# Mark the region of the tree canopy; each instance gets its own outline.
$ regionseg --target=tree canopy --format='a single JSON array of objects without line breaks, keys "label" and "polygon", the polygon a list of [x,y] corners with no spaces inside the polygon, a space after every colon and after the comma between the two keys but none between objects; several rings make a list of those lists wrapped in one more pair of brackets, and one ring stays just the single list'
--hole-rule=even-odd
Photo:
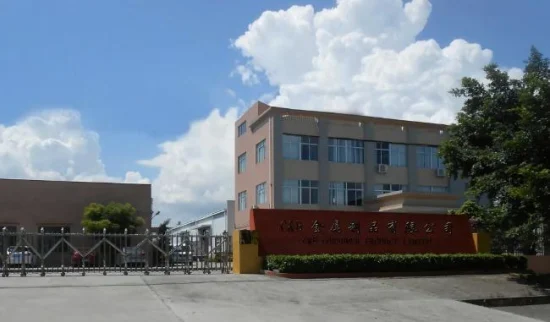
[{"label": "tree canopy", "polygon": [[[461,211],[473,216],[487,230],[492,233],[496,245],[502,250],[519,250],[530,255],[535,252],[542,231],[544,242],[548,243],[550,216],[550,63],[536,48],[532,47],[521,79],[513,79],[496,65],[492,64],[485,67],[486,81],[482,82],[472,78],[464,78],[460,87],[450,91],[454,95],[465,99],[462,110],[458,113],[456,123],[448,126],[449,139],[440,147],[440,153],[451,176],[470,179],[468,193],[477,203],[471,201],[463,205]],[[483,195],[490,201],[486,204],[479,203]]]},{"label": "tree canopy", "polygon": [[85,207],[83,217],[81,224],[88,232],[103,232],[104,227],[110,233],[123,233],[125,229],[128,229],[128,233],[135,233],[137,229],[145,224],[144,218],[137,216],[137,211],[131,204],[127,203],[124,204],[112,202],[106,205],[96,203],[92,203]]}]

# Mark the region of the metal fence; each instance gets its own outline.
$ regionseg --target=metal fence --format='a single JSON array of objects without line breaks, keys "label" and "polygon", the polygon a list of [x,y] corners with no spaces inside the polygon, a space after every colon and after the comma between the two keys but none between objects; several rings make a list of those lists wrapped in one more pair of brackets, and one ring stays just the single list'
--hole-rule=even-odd
[{"label": "metal fence", "polygon": [[80,233],[67,233],[62,229],[58,232],[52,232],[43,228],[38,232],[26,232],[22,227],[19,231],[9,230],[4,227],[0,233],[0,263],[3,277],[18,274],[23,277],[33,273],[42,276],[52,274],[59,274],[63,276],[70,274],[82,275],[91,274],[120,274],[141,273],[147,275],[153,272],[159,272],[167,275],[177,272],[184,274],[199,272],[206,274],[216,271],[223,273],[230,273],[232,260],[231,236],[225,232],[221,235],[193,235],[186,233],[157,235],[148,231],[142,234],[117,233],[88,233],[84,230]]}]

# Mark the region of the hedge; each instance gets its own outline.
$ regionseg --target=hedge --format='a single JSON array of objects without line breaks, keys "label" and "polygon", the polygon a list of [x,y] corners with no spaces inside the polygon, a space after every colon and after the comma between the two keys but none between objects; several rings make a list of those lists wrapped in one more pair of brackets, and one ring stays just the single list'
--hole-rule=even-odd
[{"label": "hedge", "polygon": [[517,271],[525,270],[527,266],[527,259],[522,256],[486,254],[324,254],[320,255],[268,255],[265,260],[267,270],[277,270],[281,273],[360,273],[383,272],[404,272],[427,271]]}]

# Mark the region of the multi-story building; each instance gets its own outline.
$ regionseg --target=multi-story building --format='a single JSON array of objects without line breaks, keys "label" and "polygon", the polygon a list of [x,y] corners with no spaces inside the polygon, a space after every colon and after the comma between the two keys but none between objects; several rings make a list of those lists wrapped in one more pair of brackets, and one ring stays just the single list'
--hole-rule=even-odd
[{"label": "multi-story building", "polygon": [[444,213],[459,206],[464,199],[465,181],[453,180],[446,175],[442,161],[438,156],[438,147],[446,137],[446,125],[344,114],[289,109],[270,106],[258,101],[236,121],[235,154],[236,161],[235,170],[235,224],[237,229],[248,228],[249,211],[252,207],[284,209],[315,209],[439,213]]}]

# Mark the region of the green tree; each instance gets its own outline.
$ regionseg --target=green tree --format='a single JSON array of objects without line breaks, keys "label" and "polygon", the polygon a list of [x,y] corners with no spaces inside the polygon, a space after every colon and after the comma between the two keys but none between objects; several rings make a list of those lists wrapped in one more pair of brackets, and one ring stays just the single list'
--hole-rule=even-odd
[{"label": "green tree", "polygon": [[533,254],[540,239],[540,228],[543,232],[544,243],[548,242],[550,199],[550,125],[550,62],[536,48],[532,47],[521,79],[512,79],[506,72],[499,69],[497,65],[491,64],[484,68],[488,82],[484,83],[472,78],[463,78],[461,87],[450,91],[454,95],[465,99],[462,110],[458,113],[456,123],[448,127],[449,139],[441,145],[440,153],[451,176],[469,178],[470,182],[468,193],[472,199],[479,202],[481,196],[486,196],[490,202],[486,205],[473,207],[472,203],[466,205],[480,221],[481,225],[493,235],[494,243],[502,250],[519,250],[527,254]]},{"label": "green tree", "polygon": [[127,203],[124,204],[112,202],[106,205],[96,203],[92,203],[85,207],[83,217],[81,224],[88,232],[95,233],[102,232],[104,228],[110,233],[124,233],[124,229],[128,229],[128,233],[135,233],[137,229],[145,224],[145,222],[143,218],[136,215],[137,211],[131,204]]}]

